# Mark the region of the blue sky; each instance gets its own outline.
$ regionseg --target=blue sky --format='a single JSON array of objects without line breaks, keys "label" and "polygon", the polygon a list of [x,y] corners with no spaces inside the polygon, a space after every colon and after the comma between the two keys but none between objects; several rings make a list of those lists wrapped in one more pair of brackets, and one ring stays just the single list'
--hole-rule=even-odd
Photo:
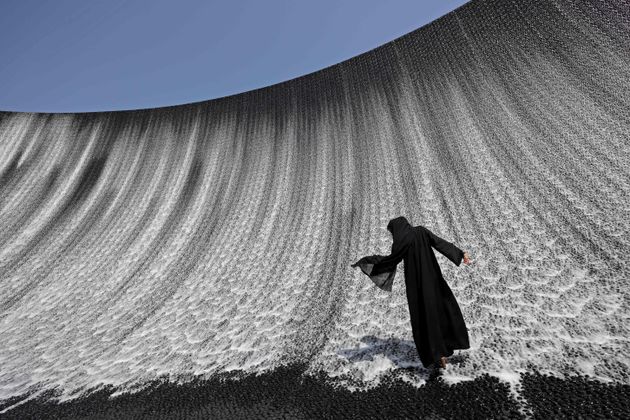
[{"label": "blue sky", "polygon": [[174,1],[154,0],[135,1],[111,0],[104,1],[74,0],[1,0],[0,5],[0,110],[42,112],[83,112],[145,108],[195,102],[239,93],[291,79],[329,66],[365,52],[418,28],[464,4],[466,0],[319,0],[315,1],[289,0]]}]

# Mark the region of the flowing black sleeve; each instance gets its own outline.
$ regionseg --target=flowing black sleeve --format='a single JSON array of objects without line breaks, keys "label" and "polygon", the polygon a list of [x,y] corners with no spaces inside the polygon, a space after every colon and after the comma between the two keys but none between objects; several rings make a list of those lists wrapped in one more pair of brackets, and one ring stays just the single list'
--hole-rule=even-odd
[{"label": "flowing black sleeve", "polygon": [[369,276],[372,281],[381,289],[387,291],[391,291],[398,263],[404,259],[409,243],[405,244],[392,244],[392,251],[389,256],[377,255],[365,256],[350,266],[355,267],[359,266],[364,273]]},{"label": "flowing black sleeve", "polygon": [[460,265],[463,258],[464,252],[453,244],[441,238],[435,234],[425,227],[423,227],[428,234],[430,241],[431,246],[437,250],[458,266]]}]

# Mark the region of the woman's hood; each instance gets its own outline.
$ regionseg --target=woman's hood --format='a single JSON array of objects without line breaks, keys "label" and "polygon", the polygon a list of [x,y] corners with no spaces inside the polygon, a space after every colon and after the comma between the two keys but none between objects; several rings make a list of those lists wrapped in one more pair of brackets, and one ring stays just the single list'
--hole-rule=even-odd
[{"label": "woman's hood", "polygon": [[395,242],[401,239],[409,232],[411,231],[412,227],[408,221],[404,216],[400,216],[390,220],[386,228],[392,233],[394,241]]}]

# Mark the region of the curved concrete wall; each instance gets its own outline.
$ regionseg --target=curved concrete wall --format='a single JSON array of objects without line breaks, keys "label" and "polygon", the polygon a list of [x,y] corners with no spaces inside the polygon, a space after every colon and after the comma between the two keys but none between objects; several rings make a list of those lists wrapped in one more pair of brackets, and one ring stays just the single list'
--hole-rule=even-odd
[{"label": "curved concrete wall", "polygon": [[320,369],[352,387],[374,382],[397,366],[420,366],[412,340],[401,265],[392,295],[379,290],[350,264],[362,255],[389,252],[388,219],[404,214],[414,225],[423,224],[471,254],[474,265],[456,267],[438,253],[445,277],[460,303],[473,345],[462,363],[451,365],[444,378],[457,381],[487,372],[512,381],[519,371],[536,367],[560,374],[585,373],[606,380],[628,382],[630,362],[628,292],[630,149],[630,18],[626,1],[473,1],[428,25],[360,56],[290,81],[233,96],[181,106],[136,111],[64,114],[1,113],[0,123],[0,399],[20,394],[36,384],[58,385],[68,392],[100,383],[135,384],[168,372],[177,377],[234,370],[261,371],[292,361],[307,361],[313,372]]}]

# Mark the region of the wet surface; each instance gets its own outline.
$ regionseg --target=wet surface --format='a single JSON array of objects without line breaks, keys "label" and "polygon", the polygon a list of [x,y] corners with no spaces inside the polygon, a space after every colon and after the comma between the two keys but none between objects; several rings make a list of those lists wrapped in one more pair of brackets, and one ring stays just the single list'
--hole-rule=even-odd
[{"label": "wet surface", "polygon": [[[166,108],[102,113],[42,114],[0,112],[0,401],[0,405],[38,390],[59,390],[59,407],[31,402],[3,413],[86,413],[113,413],[191,417],[211,412],[325,417],[334,411],[370,415],[379,406],[400,414],[418,412],[440,419],[458,412],[511,417],[516,408],[521,415],[597,417],[628,413],[620,399],[630,383],[630,265],[630,147],[630,16],[625,1],[473,1],[427,25],[364,54],[311,74],[261,89],[214,100]],[[401,214],[470,253],[472,265],[456,267],[438,253],[437,258],[465,319],[472,348],[455,353],[438,381],[421,368],[413,342],[404,282],[395,277],[391,294],[382,291],[350,264],[363,255],[387,254],[392,242],[386,221]],[[105,384],[120,392],[164,377],[215,378],[236,370],[252,375],[295,363],[302,367],[266,373],[270,386],[251,378],[225,388],[213,378],[194,393],[183,381],[111,403],[95,395],[76,402],[77,392]],[[443,388],[459,404],[444,404],[437,396]],[[318,380],[301,382],[297,373],[302,371]],[[322,378],[334,378],[334,392]]]}]

